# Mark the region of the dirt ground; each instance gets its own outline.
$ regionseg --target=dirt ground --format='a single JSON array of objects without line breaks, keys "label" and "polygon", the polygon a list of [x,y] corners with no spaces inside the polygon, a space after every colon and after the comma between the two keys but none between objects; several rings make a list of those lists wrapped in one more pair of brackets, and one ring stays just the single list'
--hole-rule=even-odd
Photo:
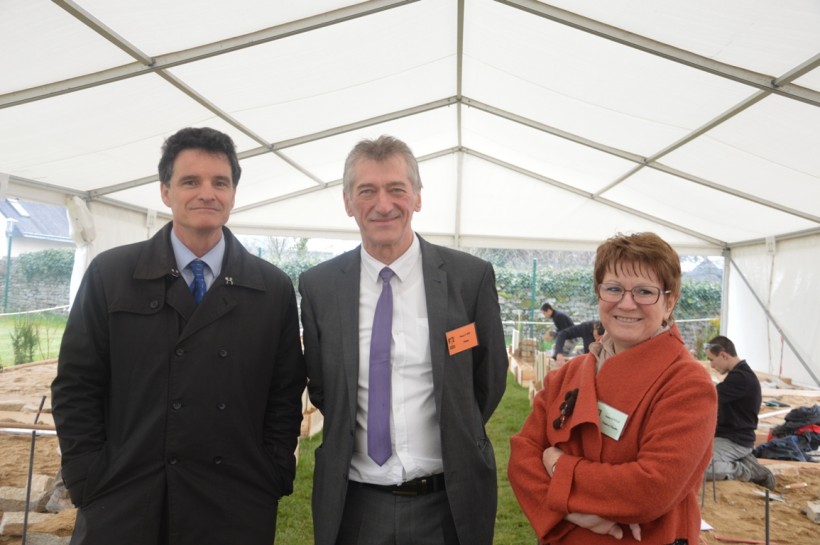
[{"label": "dirt ground", "polygon": [[[820,545],[820,525],[809,520],[802,511],[809,501],[820,501],[820,464],[762,460],[777,476],[777,489],[773,496],[780,497],[782,501],[769,500],[770,543],[782,545]],[[715,530],[701,532],[701,542],[710,545],[729,543],[765,543],[766,505],[763,488],[750,483],[723,480],[715,485],[717,500],[713,499],[712,483],[707,483],[704,496],[703,519]],[[0,373],[0,426],[32,423],[42,396],[48,396],[50,383],[55,373],[55,363],[41,363],[11,368]],[[16,435],[0,431],[0,486],[24,487],[26,482],[31,445],[31,434]],[[56,437],[37,436],[34,460],[34,474],[55,475],[59,465]],[[28,532],[41,532],[64,536],[72,531],[75,512],[71,508],[47,523],[32,526]],[[776,399],[793,407],[814,405],[820,403],[820,397],[791,396],[778,394]],[[0,545],[18,545],[21,539],[0,535]],[[782,418],[761,418],[761,426],[782,424]],[[51,414],[45,413],[40,418],[41,424],[52,425]],[[782,412],[786,409],[764,407],[760,414]],[[775,399],[768,388],[764,388],[764,399]],[[797,484],[792,489],[783,487]],[[45,407],[51,407],[48,398]]]}]

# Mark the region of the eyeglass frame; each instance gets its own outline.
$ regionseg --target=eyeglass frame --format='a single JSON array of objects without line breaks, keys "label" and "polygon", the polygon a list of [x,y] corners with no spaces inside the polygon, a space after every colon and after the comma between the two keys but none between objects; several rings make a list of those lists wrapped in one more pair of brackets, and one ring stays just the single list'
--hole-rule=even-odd
[{"label": "eyeglass frame", "polygon": [[[655,286],[635,286],[628,290],[618,284],[608,283],[600,283],[596,290],[596,294],[599,300],[610,303],[620,303],[624,298],[626,293],[630,292],[634,303],[638,305],[647,306],[657,304],[661,295],[666,295],[672,292],[669,290],[663,290]],[[650,288],[659,290],[658,291],[656,299],[652,302],[638,302],[635,295],[635,289],[643,289]],[[605,286],[609,286],[621,288],[621,296],[616,300],[607,300],[601,296],[601,289]]]}]

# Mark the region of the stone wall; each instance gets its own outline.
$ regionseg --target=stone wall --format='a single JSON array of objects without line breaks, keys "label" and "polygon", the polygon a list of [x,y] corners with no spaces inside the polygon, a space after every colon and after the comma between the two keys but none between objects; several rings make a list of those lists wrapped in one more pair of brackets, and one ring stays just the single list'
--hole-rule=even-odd
[{"label": "stone wall", "polygon": [[[18,258],[12,258],[11,275],[9,279],[8,296],[8,302],[5,306],[8,313],[15,312],[57,307],[68,305],[69,295],[70,278],[58,278],[30,279],[26,277]],[[1,258],[0,264],[0,301],[6,302],[2,298],[5,293],[6,271],[7,258]]]}]

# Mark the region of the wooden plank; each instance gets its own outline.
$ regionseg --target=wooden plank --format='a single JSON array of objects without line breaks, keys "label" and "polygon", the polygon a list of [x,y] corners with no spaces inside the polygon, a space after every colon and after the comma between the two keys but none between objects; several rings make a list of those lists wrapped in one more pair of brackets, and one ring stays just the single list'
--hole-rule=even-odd
[{"label": "wooden plank", "polygon": [[763,397],[773,397],[790,396],[812,398],[820,398],[820,390],[798,389],[765,388],[761,389]]}]

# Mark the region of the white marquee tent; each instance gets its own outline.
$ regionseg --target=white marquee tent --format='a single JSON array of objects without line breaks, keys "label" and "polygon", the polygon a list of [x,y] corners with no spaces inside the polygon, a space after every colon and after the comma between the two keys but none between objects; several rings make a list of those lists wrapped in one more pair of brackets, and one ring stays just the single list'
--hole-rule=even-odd
[{"label": "white marquee tent", "polygon": [[342,208],[340,180],[344,156],[358,139],[388,133],[406,140],[421,160],[425,204],[413,224],[427,239],[453,246],[564,249],[590,249],[616,232],[654,230],[685,254],[725,255],[727,266],[723,327],[758,370],[789,375],[805,385],[820,384],[820,43],[820,3],[816,0],[579,0],[373,0],[364,2],[265,0],[0,0],[0,170],[1,194],[69,205],[81,236],[81,256],[151,235],[169,217],[160,199],[155,167],[163,139],[185,125],[210,126],[229,132],[239,147],[244,171],[230,225],[237,233],[356,238],[356,226]]}]

